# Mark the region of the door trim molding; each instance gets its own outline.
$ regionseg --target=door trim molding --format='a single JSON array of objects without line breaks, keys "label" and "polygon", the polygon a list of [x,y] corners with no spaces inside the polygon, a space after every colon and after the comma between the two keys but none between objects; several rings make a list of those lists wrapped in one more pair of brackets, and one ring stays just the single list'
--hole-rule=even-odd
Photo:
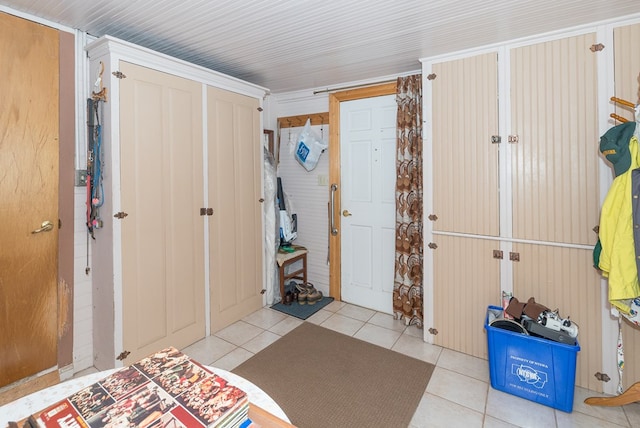
[{"label": "door trim molding", "polygon": [[396,94],[397,82],[383,84],[338,92],[329,94],[329,121],[330,125],[329,136],[329,186],[334,183],[338,185],[335,196],[337,202],[334,207],[335,227],[339,230],[336,235],[329,234],[329,245],[330,281],[329,294],[337,300],[341,300],[341,223],[340,218],[341,204],[340,145],[340,102]]}]

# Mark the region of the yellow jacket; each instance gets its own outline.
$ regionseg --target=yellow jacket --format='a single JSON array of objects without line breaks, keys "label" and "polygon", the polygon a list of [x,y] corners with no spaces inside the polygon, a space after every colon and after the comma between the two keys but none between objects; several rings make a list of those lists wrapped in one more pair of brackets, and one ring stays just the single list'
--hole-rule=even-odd
[{"label": "yellow jacket", "polygon": [[633,232],[632,199],[632,170],[639,167],[638,156],[638,140],[634,135],[629,142],[629,149],[631,156],[631,165],[626,171],[615,178],[604,201],[601,213],[599,232],[599,236],[602,247],[598,264],[609,283],[609,302],[623,313],[628,314],[630,309],[630,300],[640,296],[640,285],[638,279],[638,270],[635,258],[636,257]]}]

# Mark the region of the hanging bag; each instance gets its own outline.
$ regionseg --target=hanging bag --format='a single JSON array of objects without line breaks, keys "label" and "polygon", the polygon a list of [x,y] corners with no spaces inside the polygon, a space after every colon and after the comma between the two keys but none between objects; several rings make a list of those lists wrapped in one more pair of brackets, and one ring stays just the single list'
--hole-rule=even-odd
[{"label": "hanging bag", "polygon": [[329,146],[323,142],[311,128],[310,119],[307,119],[306,123],[302,131],[298,137],[296,146],[295,155],[296,160],[308,171],[313,170],[316,166],[321,155]]}]

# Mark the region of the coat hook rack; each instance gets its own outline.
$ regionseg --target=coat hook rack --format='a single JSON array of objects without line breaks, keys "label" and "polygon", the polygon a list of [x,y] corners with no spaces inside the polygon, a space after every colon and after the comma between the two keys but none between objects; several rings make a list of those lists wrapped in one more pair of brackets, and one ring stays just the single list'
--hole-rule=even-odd
[{"label": "coat hook rack", "polygon": [[[631,102],[620,98],[615,97],[611,97],[610,100],[611,101],[624,107],[629,107],[627,108],[635,109],[636,105]],[[615,113],[611,113],[609,116],[614,119],[620,122],[624,123],[629,121],[630,120],[626,118]]]},{"label": "coat hook rack", "polygon": [[318,113],[295,116],[283,117],[278,118],[278,125],[282,128],[303,127],[308,119],[310,119],[312,125],[329,124],[329,112],[321,112],[323,113]]}]

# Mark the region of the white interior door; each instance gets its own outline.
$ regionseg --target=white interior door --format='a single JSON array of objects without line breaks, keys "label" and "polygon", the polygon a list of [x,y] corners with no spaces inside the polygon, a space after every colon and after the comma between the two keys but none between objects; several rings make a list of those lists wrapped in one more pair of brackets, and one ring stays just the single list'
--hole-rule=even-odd
[{"label": "white interior door", "polygon": [[341,251],[341,295],[343,301],[391,314],[394,273],[395,231],[395,185],[396,115],[397,109],[395,94],[342,102],[340,110],[340,135],[342,228]]}]

